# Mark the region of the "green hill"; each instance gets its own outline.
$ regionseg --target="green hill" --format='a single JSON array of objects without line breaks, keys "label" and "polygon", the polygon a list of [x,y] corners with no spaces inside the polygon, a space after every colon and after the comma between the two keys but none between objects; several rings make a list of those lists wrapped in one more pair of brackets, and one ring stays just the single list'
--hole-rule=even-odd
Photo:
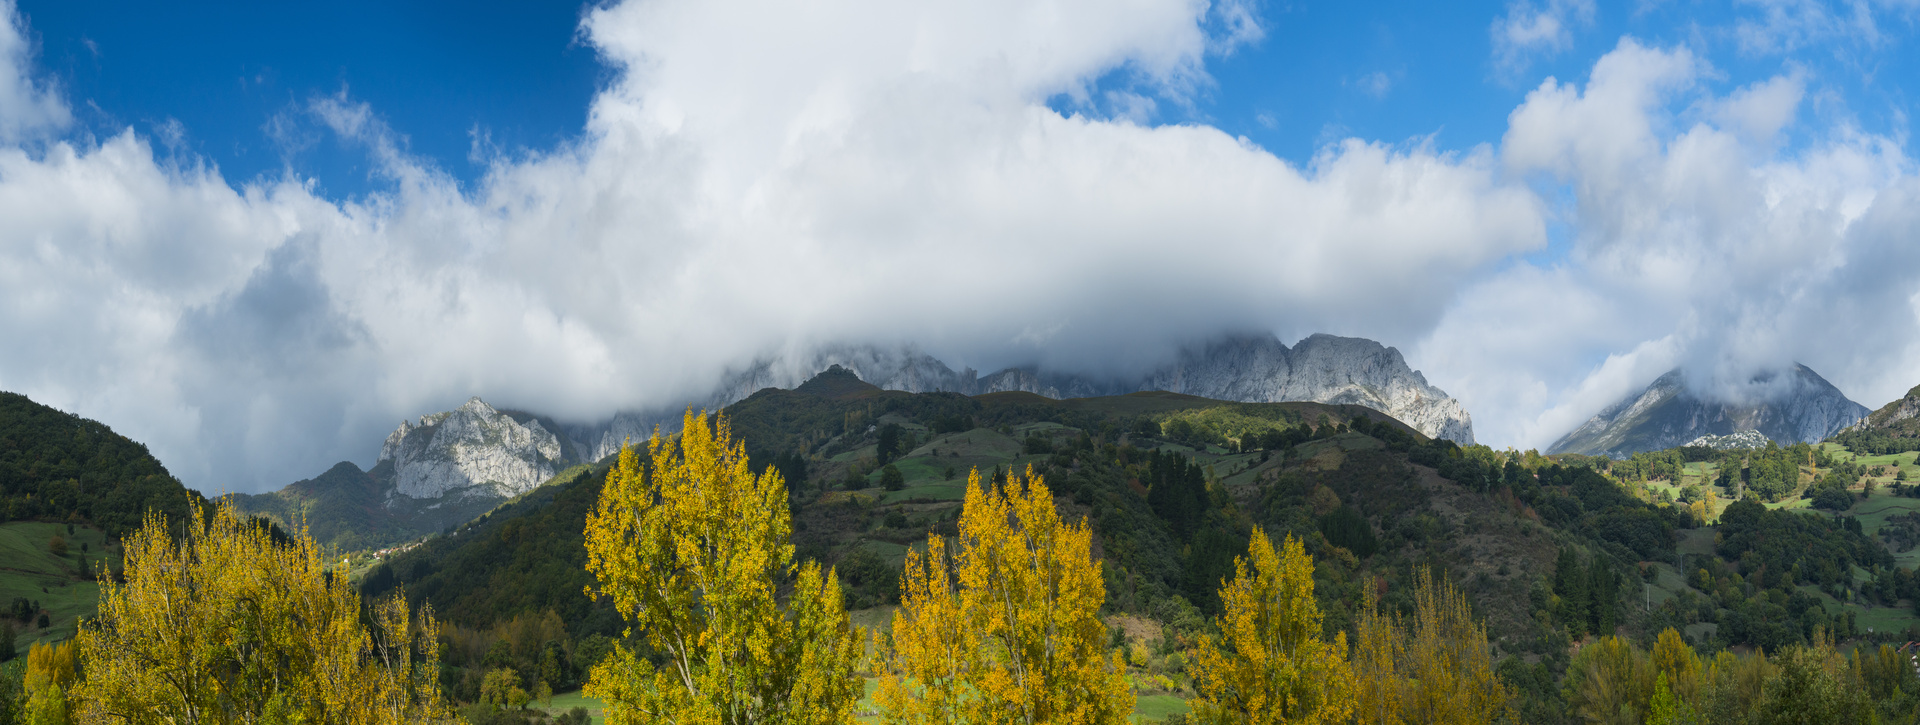
[{"label": "green hill", "polygon": [[[1473,595],[1501,653],[1520,663],[1563,661],[1568,636],[1541,607],[1539,591],[1568,551],[1584,577],[1613,582],[1607,622],[1638,631],[1657,623],[1627,604],[1642,560],[1672,561],[1676,530],[1689,520],[1675,507],[1635,499],[1596,471],[1530,458],[1535,468],[1503,468],[1493,451],[1428,440],[1398,422],[1364,407],[1305,403],[1243,404],[1161,393],[1059,401],[1017,392],[969,396],[883,391],[833,370],[794,390],[765,389],[725,411],[757,467],[777,466],[789,480],[798,552],[836,566],[858,621],[885,628],[904,553],[931,534],[953,534],[969,469],[990,477],[1029,467],[1047,478],[1067,516],[1091,520],[1108,585],[1108,617],[1148,654],[1138,673],[1145,697],[1184,698],[1180,652],[1218,608],[1215,592],[1254,526],[1304,539],[1314,557],[1329,632],[1348,628],[1365,587],[1381,587],[1390,606],[1409,608],[1413,566],[1434,565]],[[368,594],[404,587],[411,598],[430,603],[455,632],[448,658],[458,697],[502,641],[529,673],[542,667],[540,647],[513,643],[548,637],[569,673],[556,686],[571,685],[624,624],[606,605],[588,600],[581,531],[605,476],[605,466],[573,468],[538,490],[374,567],[361,582]],[[562,636],[525,634],[550,617]]]},{"label": "green hill", "polygon": [[145,512],[153,508],[175,516],[184,515],[190,502],[200,501],[151,456],[145,446],[117,434],[103,424],[40,405],[20,394],[0,392],[0,521],[32,520],[85,522],[96,525],[114,537],[138,527]]},{"label": "green hill", "polygon": [[[179,483],[142,445],[112,432],[107,426],[35,403],[22,395],[0,392],[0,606],[8,607],[0,625],[12,624],[18,649],[35,640],[57,640],[72,637],[77,618],[95,611],[98,590],[92,575],[102,565],[118,570],[119,538],[137,528],[150,510],[177,520],[202,498]],[[0,660],[12,654],[0,651]]]}]

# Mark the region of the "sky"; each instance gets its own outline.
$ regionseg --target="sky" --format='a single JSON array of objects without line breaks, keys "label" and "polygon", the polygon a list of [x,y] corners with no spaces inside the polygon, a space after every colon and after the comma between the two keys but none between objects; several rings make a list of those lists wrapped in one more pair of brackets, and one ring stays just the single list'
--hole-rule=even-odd
[{"label": "sky", "polygon": [[1745,400],[1757,375],[1801,361],[1871,408],[1920,383],[1920,187],[1911,153],[1920,1],[1349,3],[1166,0],[760,1],[195,3],[182,8],[127,0],[0,0],[0,385],[142,440],[187,485],[209,492],[272,490],[348,459],[367,467],[400,419],[453,407],[470,396],[579,423],[701,397],[730,369],[831,344],[913,345],[956,366],[1042,365],[1094,374],[1136,374],[1219,334],[1272,332],[1288,343],[1315,332],[1368,337],[1394,347],[1473,415],[1477,439],[1494,447],[1543,448],[1602,408],[1677,366],[1704,395]]}]

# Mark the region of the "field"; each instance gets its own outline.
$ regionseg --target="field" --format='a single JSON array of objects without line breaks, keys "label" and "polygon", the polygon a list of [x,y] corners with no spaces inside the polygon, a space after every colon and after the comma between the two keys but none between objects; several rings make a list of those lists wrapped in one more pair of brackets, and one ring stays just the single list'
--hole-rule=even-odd
[{"label": "field", "polygon": [[[94,612],[97,606],[98,585],[80,576],[82,558],[90,568],[99,565],[105,545],[105,534],[95,529],[77,526],[70,536],[64,524],[36,522],[9,522],[0,525],[0,593],[0,606],[7,606],[18,597],[38,602],[48,615],[50,627],[42,629],[30,623],[15,623],[21,627],[13,645],[21,652],[32,642],[66,640],[74,635],[77,618]],[[57,534],[69,545],[66,556],[57,556],[49,550],[49,543]],[[117,561],[117,553],[110,552],[110,561]]]},{"label": "field", "polygon": [[589,697],[577,690],[571,692],[554,695],[549,705],[534,705],[554,716],[563,714],[575,707],[587,707],[592,722],[596,725],[604,721],[604,703],[597,699]]}]

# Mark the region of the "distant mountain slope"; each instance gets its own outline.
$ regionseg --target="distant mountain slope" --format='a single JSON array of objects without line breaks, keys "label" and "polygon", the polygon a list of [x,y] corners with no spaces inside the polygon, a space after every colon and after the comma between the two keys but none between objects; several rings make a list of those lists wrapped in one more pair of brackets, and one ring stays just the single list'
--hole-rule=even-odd
[{"label": "distant mountain slope", "polygon": [[349,550],[383,547],[464,522],[513,497],[531,490],[580,460],[571,442],[550,432],[559,428],[553,421],[517,411],[499,411],[476,397],[454,410],[424,415],[417,422],[403,421],[385,441],[375,467],[364,472],[351,462],[341,462],[322,475],[267,493],[231,497],[243,512],[264,515],[288,527],[306,521],[317,541]]},{"label": "distant mountain slope", "polygon": [[[910,346],[894,349],[865,346],[829,346],[802,360],[782,358],[762,361],[728,378],[701,406],[710,410],[721,409],[766,388],[791,389],[833,366],[841,366],[881,389],[914,393],[951,392],[969,396],[1000,392],[1026,392],[1057,399],[1121,395],[1134,392],[1160,390],[1234,402],[1312,402],[1365,405],[1408,424],[1426,436],[1473,444],[1471,417],[1459,403],[1408,366],[1399,351],[1370,340],[1315,334],[1290,349],[1271,334],[1262,336],[1231,336],[1182,351],[1174,362],[1139,379],[1107,380],[1039,368],[1011,368],[983,376],[970,368],[958,371]],[[624,413],[601,425],[575,427],[565,432],[595,461],[617,450],[622,440],[644,440],[656,424],[676,424],[679,409],[648,414]]]},{"label": "distant mountain slope", "polygon": [[1679,447],[1703,436],[1727,436],[1751,429],[1778,443],[1818,442],[1848,427],[1869,414],[1866,408],[1851,400],[1812,370],[1797,363],[1787,374],[1792,376],[1781,397],[1752,404],[1723,403],[1705,399],[1687,387],[1684,376],[1678,368],[1661,376],[1640,393],[1613,404],[1551,446],[1548,452],[1614,456]]},{"label": "distant mountain slope", "polygon": [[182,486],[144,446],[114,432],[105,425],[36,403],[22,395],[0,392],[0,521],[23,520],[73,521],[92,522],[113,538],[139,527],[144,513],[152,508],[179,519],[200,496]]},{"label": "distant mountain slope", "polygon": [[[836,564],[854,607],[875,606],[896,596],[900,548],[955,525],[966,471],[977,467],[985,475],[1033,466],[1048,476],[1077,516],[1091,514],[1101,521],[1103,554],[1138,577],[1126,598],[1138,608],[1178,591],[1204,596],[1215,569],[1203,576],[1183,573],[1188,558],[1134,487],[1153,480],[1146,451],[1163,450],[1169,461],[1197,455],[1189,474],[1198,479],[1216,475],[1242,497],[1253,496],[1287,470],[1308,476],[1353,457],[1372,466],[1389,464],[1379,443],[1332,425],[1357,426],[1408,445],[1427,446],[1428,439],[1378,411],[1359,405],[1295,402],[1264,404],[1234,403],[1163,392],[1058,400],[1016,390],[972,396],[943,392],[915,394],[880,389],[843,368],[832,368],[793,389],[767,388],[725,409],[734,432],[758,467],[792,452],[804,456],[805,466],[788,480],[797,524],[793,542],[801,554]],[[621,623],[605,605],[588,600],[580,535],[606,474],[604,463],[576,469],[482,517],[397,556],[364,581],[369,594],[404,584],[409,595],[430,602],[445,620],[474,628],[550,607],[580,632],[618,633]],[[1394,520],[1387,506],[1426,496],[1403,466],[1382,477],[1395,493],[1380,491],[1366,504]],[[891,425],[911,440],[887,458],[903,475],[901,490],[889,491],[880,484],[879,429]],[[1245,531],[1234,531],[1224,548],[1193,555],[1227,567]],[[1255,437],[1283,446],[1307,445],[1299,454],[1260,449]],[[1141,433],[1148,423],[1167,423],[1165,436]],[[1225,452],[1230,437],[1242,440],[1247,452]],[[1293,436],[1254,436],[1285,431]]]},{"label": "distant mountain slope", "polygon": [[1834,437],[1835,441],[1856,452],[1875,455],[1920,450],[1920,385],[1909,390],[1902,398],[1894,400],[1863,418]]}]

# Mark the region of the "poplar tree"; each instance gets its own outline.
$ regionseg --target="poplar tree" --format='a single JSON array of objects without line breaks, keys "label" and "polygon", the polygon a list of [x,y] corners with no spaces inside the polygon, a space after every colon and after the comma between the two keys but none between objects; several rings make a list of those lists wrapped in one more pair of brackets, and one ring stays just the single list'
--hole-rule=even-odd
[{"label": "poplar tree", "polygon": [[1327,642],[1321,635],[1322,616],[1314,597],[1313,564],[1300,542],[1289,535],[1277,552],[1263,532],[1254,530],[1246,557],[1235,558],[1235,576],[1219,590],[1224,612],[1216,621],[1220,636],[1202,635],[1191,663],[1198,697],[1188,701],[1198,722],[1212,724],[1246,723],[1253,725],[1296,723],[1303,725],[1345,722],[1355,711],[1353,672],[1347,660],[1347,643],[1344,632]]},{"label": "poplar tree", "polygon": [[921,725],[964,723],[985,725],[1102,724],[1125,722],[1133,704],[1121,656],[1104,652],[1108,631],[1097,615],[1106,595],[1100,564],[1091,558],[1091,531],[1087,525],[1062,522],[1044,481],[1029,469],[1024,476],[1010,474],[1004,486],[982,481],[977,469],[970,473],[959,528],[952,550],[941,537],[929,535],[926,552],[908,552],[900,609],[895,613],[892,650],[876,696],[886,723]]},{"label": "poplar tree", "polygon": [[261,521],[239,519],[230,503],[222,502],[210,512],[193,506],[181,538],[162,516],[149,513],[142,528],[124,541],[124,584],[102,576],[98,617],[85,621],[75,641],[82,677],[72,685],[77,719],[84,722],[181,723],[323,722],[334,723],[444,722],[452,718],[438,688],[437,626],[429,610],[415,615],[397,594],[374,604],[369,623],[363,620],[362,600],[343,574],[325,569],[319,547],[304,528],[287,537],[274,535]]},{"label": "poplar tree", "polygon": [[618,642],[609,657],[593,668],[585,692],[606,702],[607,723],[673,723],[689,725],[814,724],[849,723],[862,685],[853,668],[861,655],[859,635],[849,624],[837,578],[811,561],[795,565],[785,482],[777,466],[753,474],[742,443],[733,439],[725,416],[709,419],[688,409],[680,436],[670,441],[656,433],[650,443],[650,465],[643,466],[633,446],[624,446],[585,528],[588,567],[601,584],[588,595],[608,599],[659,656],[659,666]]},{"label": "poplar tree", "polygon": [[1414,613],[1408,621],[1381,610],[1373,591],[1365,592],[1363,608],[1357,620],[1353,664],[1357,704],[1355,722],[1367,725],[1463,725],[1492,722],[1512,716],[1509,689],[1496,677],[1484,626],[1474,619],[1469,600],[1448,582],[1435,580],[1425,567],[1414,570]]}]

